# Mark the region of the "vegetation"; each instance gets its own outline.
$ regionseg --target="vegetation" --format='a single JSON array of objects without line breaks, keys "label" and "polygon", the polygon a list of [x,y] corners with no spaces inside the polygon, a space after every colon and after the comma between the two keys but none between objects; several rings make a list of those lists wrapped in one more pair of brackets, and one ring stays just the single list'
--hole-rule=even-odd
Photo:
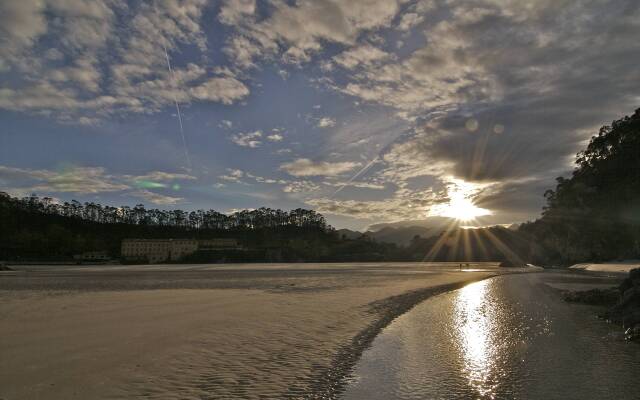
[{"label": "vegetation", "polygon": [[134,207],[114,207],[91,203],[67,202],[60,204],[49,198],[40,198],[34,195],[20,199],[11,197],[5,193],[0,194],[0,260],[27,260],[70,261],[73,255],[88,251],[107,251],[111,257],[119,257],[121,240],[125,238],[216,238],[231,237],[237,239],[248,251],[193,255],[189,261],[202,262],[222,259],[228,261],[303,261],[386,260],[396,256],[394,245],[378,244],[368,240],[346,240],[339,237],[322,215],[311,210],[297,209],[288,212],[266,208],[240,211],[229,215],[210,210],[191,211],[147,209],[141,204]]},{"label": "vegetation", "polygon": [[310,210],[296,209],[289,212],[264,208],[227,215],[212,210],[187,212],[180,210],[167,211],[154,209],[148,210],[141,204],[134,207],[113,207],[92,203],[56,203],[51,199],[34,196],[18,199],[2,193],[0,199],[0,260],[19,261],[71,261],[74,254],[90,251],[106,251],[112,257],[119,258],[121,241],[125,238],[193,238],[200,239],[229,237],[237,239],[245,249],[201,252],[188,256],[183,262],[210,262],[214,261],[237,262],[376,261],[500,261],[511,257],[515,252],[506,249],[512,247],[523,253],[528,252],[528,245],[516,233],[503,228],[495,227],[470,233],[458,228],[426,239],[416,236],[408,247],[400,247],[391,243],[377,242],[366,235],[349,239],[329,226],[322,215]]},{"label": "vegetation", "polygon": [[577,154],[576,167],[569,179],[558,177],[556,189],[545,192],[547,203],[540,219],[523,225],[520,230],[532,235],[543,250],[534,255],[538,262],[566,265],[581,262],[640,258],[640,108],[634,114],[613,122],[610,126],[603,126],[597,136],[592,137],[586,149]]}]

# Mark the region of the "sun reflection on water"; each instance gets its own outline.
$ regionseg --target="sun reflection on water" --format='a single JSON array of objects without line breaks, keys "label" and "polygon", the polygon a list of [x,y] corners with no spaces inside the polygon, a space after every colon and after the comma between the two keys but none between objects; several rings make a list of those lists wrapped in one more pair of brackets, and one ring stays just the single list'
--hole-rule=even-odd
[{"label": "sun reflection on water", "polygon": [[475,389],[482,398],[495,398],[496,383],[490,378],[495,372],[496,341],[495,334],[495,315],[487,298],[489,290],[489,281],[485,280],[467,286],[461,289],[455,301],[456,328],[455,333],[463,364],[462,369],[468,380],[471,387]]}]

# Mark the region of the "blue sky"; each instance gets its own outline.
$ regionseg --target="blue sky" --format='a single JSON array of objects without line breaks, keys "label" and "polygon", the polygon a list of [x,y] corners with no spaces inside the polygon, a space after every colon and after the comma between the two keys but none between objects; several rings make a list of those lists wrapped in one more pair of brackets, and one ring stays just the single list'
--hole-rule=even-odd
[{"label": "blue sky", "polygon": [[[282,208],[312,208],[326,215],[334,226],[361,229],[373,223],[424,219],[428,216],[456,214],[455,203],[478,215],[477,224],[521,222],[539,215],[545,189],[553,187],[555,177],[571,172],[573,156],[601,126],[639,107],[640,11],[635,1],[402,0],[302,1],[215,1],[27,0],[0,3],[0,189],[19,196],[35,193],[65,201],[73,199],[117,205],[144,203],[147,207],[231,210],[264,206]],[[180,131],[176,103],[184,126]]]}]

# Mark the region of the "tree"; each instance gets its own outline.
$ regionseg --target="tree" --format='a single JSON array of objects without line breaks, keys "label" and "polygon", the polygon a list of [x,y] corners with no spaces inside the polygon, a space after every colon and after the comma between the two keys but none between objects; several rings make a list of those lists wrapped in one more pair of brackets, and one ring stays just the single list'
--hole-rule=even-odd
[{"label": "tree", "polygon": [[640,256],[640,108],[634,114],[613,122],[610,126],[603,126],[597,135],[592,137],[586,149],[576,155],[576,167],[570,178],[557,178],[557,187],[544,193],[547,203],[544,208],[542,218],[532,223],[523,225],[522,229],[531,232],[547,249],[551,258],[566,264],[583,261],[595,261],[622,258],[635,258]]}]

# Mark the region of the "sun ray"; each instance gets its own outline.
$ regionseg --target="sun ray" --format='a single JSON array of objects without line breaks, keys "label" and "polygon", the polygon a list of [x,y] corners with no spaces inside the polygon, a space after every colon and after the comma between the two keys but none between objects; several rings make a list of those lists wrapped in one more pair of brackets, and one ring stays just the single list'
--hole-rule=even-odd
[{"label": "sun ray", "polygon": [[463,258],[466,260],[473,260],[473,249],[470,242],[469,233],[470,229],[463,229],[462,231],[463,247]]},{"label": "sun ray", "polygon": [[447,256],[448,261],[457,261],[457,256],[461,233],[461,228],[458,227],[455,231],[453,238],[451,248],[450,246],[448,257]]},{"label": "sun ray", "polygon": [[524,261],[514,251],[510,249],[508,245],[507,245],[495,235],[487,229],[483,229],[481,232],[486,235],[489,241],[505,256],[507,260],[515,263],[520,265],[524,265]]},{"label": "sun ray", "polygon": [[489,256],[486,248],[482,239],[478,233],[478,231],[474,229],[470,230],[472,236],[473,236],[481,253],[483,257],[483,260],[488,260]]},{"label": "sun ray", "polygon": [[456,220],[452,220],[447,226],[438,239],[434,245],[424,257],[422,261],[433,261],[440,250],[444,245],[448,237],[450,232],[451,232],[459,226]]}]

